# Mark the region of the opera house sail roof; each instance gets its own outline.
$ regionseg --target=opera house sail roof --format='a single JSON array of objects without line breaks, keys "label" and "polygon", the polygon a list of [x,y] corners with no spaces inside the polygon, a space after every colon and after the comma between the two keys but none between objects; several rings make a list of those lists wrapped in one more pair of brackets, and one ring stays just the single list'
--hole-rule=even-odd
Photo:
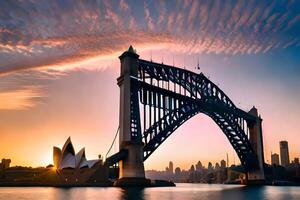
[{"label": "opera house sail roof", "polygon": [[53,147],[53,163],[55,168],[60,169],[65,169],[69,168],[73,169],[77,168],[91,168],[96,165],[95,164],[99,162],[99,159],[93,160],[87,160],[86,157],[85,152],[85,148],[83,148],[76,154],[72,143],[70,137],[69,137],[65,143],[62,149],[62,150],[57,147]]}]

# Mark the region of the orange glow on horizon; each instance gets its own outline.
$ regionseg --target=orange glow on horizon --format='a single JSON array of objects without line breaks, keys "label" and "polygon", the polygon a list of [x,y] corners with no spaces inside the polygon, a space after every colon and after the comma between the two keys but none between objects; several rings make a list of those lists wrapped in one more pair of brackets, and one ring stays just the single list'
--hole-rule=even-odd
[{"label": "orange glow on horizon", "polygon": [[21,110],[28,109],[35,106],[35,104],[32,100],[33,98],[42,97],[39,87],[35,87],[31,86],[32,87],[28,87],[21,89],[20,89],[13,91],[1,92],[0,95],[0,110]]}]

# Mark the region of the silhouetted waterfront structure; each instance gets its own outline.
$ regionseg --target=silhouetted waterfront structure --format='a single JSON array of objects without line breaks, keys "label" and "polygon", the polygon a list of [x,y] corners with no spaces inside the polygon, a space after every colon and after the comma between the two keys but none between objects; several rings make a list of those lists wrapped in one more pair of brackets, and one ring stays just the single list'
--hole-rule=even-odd
[{"label": "silhouetted waterfront structure", "polygon": [[274,165],[279,165],[280,164],[279,161],[279,155],[276,153],[275,153],[271,155],[271,164]]},{"label": "silhouetted waterfront structure", "polygon": [[173,174],[173,162],[171,160],[169,163],[169,173],[172,174]]},{"label": "silhouetted waterfront structure", "polygon": [[182,170],[178,167],[175,168],[175,172],[171,175],[170,174],[169,167],[167,167],[165,171],[147,170],[146,173],[147,177],[153,179],[161,179],[170,180],[175,182],[192,183],[224,183],[227,179],[227,168],[225,167],[226,163],[223,159],[219,164],[217,162],[214,168],[210,162],[209,169],[205,167],[204,167],[200,161],[198,161],[196,165],[191,165],[190,169],[188,170]]},{"label": "silhouetted waterfront structure", "polygon": [[[173,175],[170,175],[168,166],[165,171],[149,170],[146,171],[146,177],[153,179],[161,179],[170,180],[175,182],[188,183],[234,183],[238,184],[245,179],[245,171],[242,165],[231,165],[230,167],[226,167],[226,163],[224,159],[219,162],[217,162],[214,167],[210,161],[206,167],[199,161],[194,165],[193,165],[187,170],[176,167]],[[265,165],[266,180],[268,184],[280,184],[282,180],[286,184],[300,184],[300,168],[299,159],[295,158],[292,163],[285,167],[277,164],[271,165]]]},{"label": "silhouetted waterfront structure", "polygon": [[226,161],[225,160],[221,160],[220,164],[221,162],[221,169],[225,169],[226,167]]},{"label": "silhouetted waterfront structure", "polygon": [[203,167],[201,161],[198,161],[196,165],[196,171],[199,172],[203,170]]},{"label": "silhouetted waterfront structure", "polygon": [[281,165],[285,167],[289,165],[290,162],[289,155],[288,142],[286,141],[280,141],[280,155]]},{"label": "silhouetted waterfront structure", "polygon": [[3,158],[0,164],[0,180],[5,178],[6,170],[7,169],[10,167],[11,159],[5,159]]},{"label": "silhouetted waterfront structure", "polygon": [[2,159],[1,163],[0,164],[0,169],[5,169],[9,168],[11,163],[11,159]]}]

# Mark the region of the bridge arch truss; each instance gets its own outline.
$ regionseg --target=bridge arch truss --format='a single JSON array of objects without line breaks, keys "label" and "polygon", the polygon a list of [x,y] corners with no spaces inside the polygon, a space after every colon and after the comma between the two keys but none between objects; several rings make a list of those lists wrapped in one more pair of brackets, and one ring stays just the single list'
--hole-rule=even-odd
[{"label": "bridge arch truss", "polygon": [[256,117],[236,107],[232,101],[228,97],[219,87],[212,82],[203,73],[197,74],[186,70],[171,66],[151,62],[140,59],[138,61],[138,72],[137,77],[131,77],[132,87],[132,91],[137,91],[139,95],[131,94],[133,110],[140,109],[141,117],[133,115],[138,112],[133,112],[132,120],[132,128],[137,127],[142,127],[133,132],[132,137],[142,141],[144,144],[144,161],[174,132],[174,131],[190,118],[200,113],[206,114],[219,126],[235,150],[243,166],[248,170],[257,168],[257,157],[249,138],[249,130],[256,122]]}]

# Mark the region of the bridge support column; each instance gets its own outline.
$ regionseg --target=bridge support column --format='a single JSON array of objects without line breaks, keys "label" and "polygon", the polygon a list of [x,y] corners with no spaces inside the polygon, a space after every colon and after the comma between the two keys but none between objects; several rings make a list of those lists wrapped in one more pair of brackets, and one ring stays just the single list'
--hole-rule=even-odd
[{"label": "bridge support column", "polygon": [[251,114],[256,117],[256,123],[250,124],[248,125],[249,129],[250,137],[250,142],[257,156],[258,160],[258,168],[252,171],[248,172],[247,177],[248,184],[260,184],[264,183],[265,179],[264,168],[264,153],[263,146],[262,127],[262,120],[258,113],[257,109],[254,107],[248,112]]},{"label": "bridge support column", "polygon": [[131,45],[130,48],[119,57],[121,62],[121,71],[120,76],[118,79],[118,84],[120,88],[120,108],[119,125],[120,129],[119,136],[119,145],[120,150],[126,150],[128,153],[125,159],[120,161],[119,181],[118,179],[114,185],[117,186],[145,186],[150,183],[151,180],[145,179],[145,175],[143,159],[143,146],[141,134],[140,117],[139,108],[138,91],[138,87],[132,84],[132,79],[137,78],[138,72],[138,60],[139,56],[133,49]]},{"label": "bridge support column", "polygon": [[120,178],[132,177],[137,178],[145,178],[145,174],[143,160],[143,143],[128,142],[124,142],[122,146],[122,148],[128,150],[128,154],[127,158],[121,161],[120,164]]}]

